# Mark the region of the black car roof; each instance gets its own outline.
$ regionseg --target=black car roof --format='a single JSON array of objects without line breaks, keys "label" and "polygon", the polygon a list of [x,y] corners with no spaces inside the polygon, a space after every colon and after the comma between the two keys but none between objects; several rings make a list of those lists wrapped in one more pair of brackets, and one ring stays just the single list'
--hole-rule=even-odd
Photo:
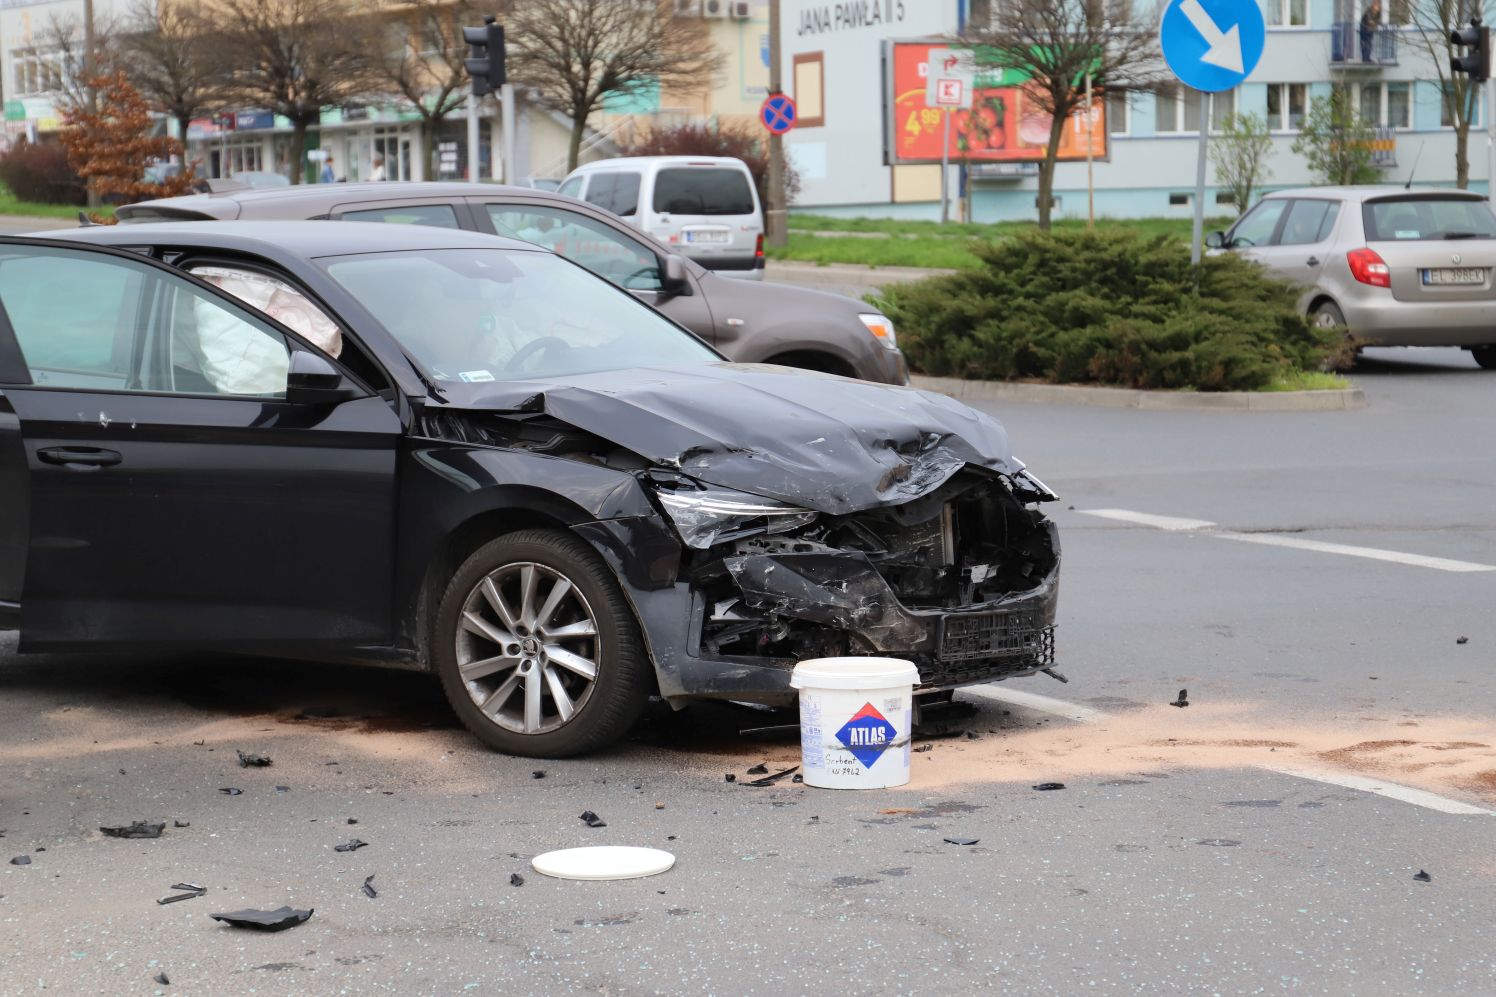
[{"label": "black car roof", "polygon": [[385,252],[472,248],[546,252],[536,245],[487,234],[428,226],[364,222],[281,221],[194,221],[135,224],[127,226],[90,226],[77,229],[34,233],[35,238],[68,240],[115,247],[148,245],[214,248],[275,257],[287,253],[305,258]]}]

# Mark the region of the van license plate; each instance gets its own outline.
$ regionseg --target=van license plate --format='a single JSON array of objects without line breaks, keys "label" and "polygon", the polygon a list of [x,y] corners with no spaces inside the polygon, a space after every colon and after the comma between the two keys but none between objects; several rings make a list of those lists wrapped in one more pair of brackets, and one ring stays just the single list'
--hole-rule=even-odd
[{"label": "van license plate", "polygon": [[688,243],[726,243],[728,239],[728,233],[724,231],[686,231],[685,238]]},{"label": "van license plate", "polygon": [[1423,274],[1423,284],[1428,285],[1461,285],[1484,284],[1486,277],[1486,270],[1482,268],[1442,268],[1438,269],[1424,269]]}]

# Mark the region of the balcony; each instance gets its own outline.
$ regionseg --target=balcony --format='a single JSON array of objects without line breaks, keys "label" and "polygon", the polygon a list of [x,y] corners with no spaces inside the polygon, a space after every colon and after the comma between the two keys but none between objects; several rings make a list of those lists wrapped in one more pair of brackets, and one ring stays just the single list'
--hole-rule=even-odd
[{"label": "balcony", "polygon": [[1398,33],[1396,29],[1384,26],[1376,29],[1371,35],[1370,53],[1363,53],[1360,38],[1359,21],[1342,21],[1334,23],[1331,34],[1331,68],[1350,70],[1370,70],[1398,64]]}]

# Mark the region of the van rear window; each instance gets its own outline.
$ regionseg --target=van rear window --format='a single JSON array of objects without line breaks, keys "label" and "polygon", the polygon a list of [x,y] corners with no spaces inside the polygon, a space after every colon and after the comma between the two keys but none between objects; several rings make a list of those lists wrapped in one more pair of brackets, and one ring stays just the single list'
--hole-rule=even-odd
[{"label": "van rear window", "polygon": [[636,212],[641,177],[637,172],[600,172],[594,174],[585,194],[586,201],[620,216],[633,216]]},{"label": "van rear window", "polygon": [[653,199],[653,210],[657,212],[692,215],[754,215],[756,208],[745,172],[727,168],[668,168],[660,170],[656,177]]},{"label": "van rear window", "polygon": [[1476,199],[1439,197],[1416,198],[1369,201],[1364,206],[1364,223],[1368,241],[1407,241],[1482,238],[1496,238],[1496,218],[1487,202]]}]

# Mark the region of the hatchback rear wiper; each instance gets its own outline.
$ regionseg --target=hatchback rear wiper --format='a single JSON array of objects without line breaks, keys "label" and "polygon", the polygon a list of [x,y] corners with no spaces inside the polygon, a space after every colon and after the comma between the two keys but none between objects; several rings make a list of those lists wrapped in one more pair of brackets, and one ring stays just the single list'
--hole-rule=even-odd
[{"label": "hatchback rear wiper", "polygon": [[1444,233],[1443,238],[1447,240],[1462,239],[1472,239],[1481,237],[1478,233],[1466,231],[1454,231]]}]

